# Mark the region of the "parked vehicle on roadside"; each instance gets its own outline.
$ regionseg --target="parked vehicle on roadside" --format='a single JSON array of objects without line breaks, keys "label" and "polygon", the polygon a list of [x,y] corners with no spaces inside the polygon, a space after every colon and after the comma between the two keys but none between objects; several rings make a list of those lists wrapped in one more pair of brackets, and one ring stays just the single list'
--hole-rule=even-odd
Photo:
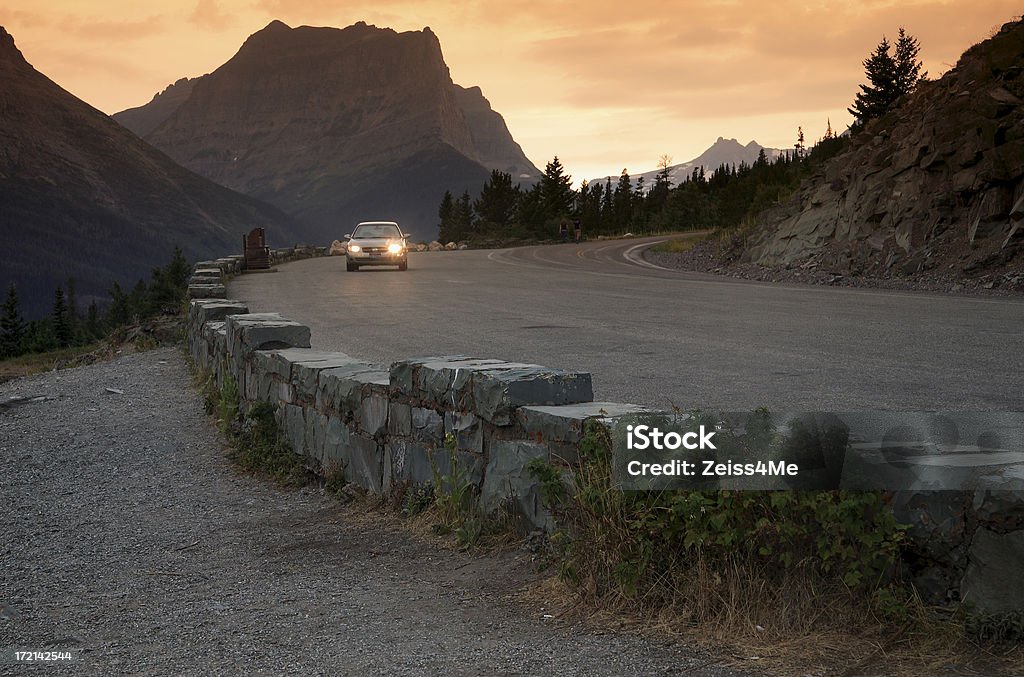
[{"label": "parked vehicle on roadside", "polygon": [[346,247],[346,267],[348,272],[354,272],[363,266],[396,265],[400,271],[408,270],[407,247],[408,234],[404,234],[396,222],[374,221],[359,223],[351,233],[345,236],[348,240]]}]

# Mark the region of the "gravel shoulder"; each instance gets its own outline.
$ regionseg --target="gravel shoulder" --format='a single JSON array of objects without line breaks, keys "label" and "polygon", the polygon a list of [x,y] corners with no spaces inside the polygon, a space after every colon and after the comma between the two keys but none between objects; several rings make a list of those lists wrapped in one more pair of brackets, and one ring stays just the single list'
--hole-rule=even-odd
[{"label": "gravel shoulder", "polygon": [[[164,348],[74,369],[37,375],[0,384],[0,404],[14,396],[43,396],[47,399],[0,407],[0,503],[0,649],[80,649],[83,657],[75,664],[47,667],[74,674],[625,674],[733,674],[712,659],[674,643],[605,632],[544,618],[545,611],[512,600],[531,579],[527,552],[481,557],[443,550],[419,540],[384,516],[359,515],[317,490],[286,491],[239,472],[226,460],[221,439],[204,412],[178,349]],[[0,665],[0,673],[24,674],[26,666]]]},{"label": "gravel shoulder", "polygon": [[643,252],[644,259],[657,266],[668,269],[704,273],[761,282],[854,288],[866,288],[897,291],[935,292],[953,295],[996,297],[1005,296],[1020,298],[1024,295],[1024,264],[1004,270],[993,271],[967,276],[951,265],[919,273],[902,275],[898,269],[888,270],[884,276],[835,271],[813,260],[801,266],[783,267],[770,267],[736,261],[733,257],[724,257],[715,241],[701,241],[685,252],[664,252],[648,249]]}]

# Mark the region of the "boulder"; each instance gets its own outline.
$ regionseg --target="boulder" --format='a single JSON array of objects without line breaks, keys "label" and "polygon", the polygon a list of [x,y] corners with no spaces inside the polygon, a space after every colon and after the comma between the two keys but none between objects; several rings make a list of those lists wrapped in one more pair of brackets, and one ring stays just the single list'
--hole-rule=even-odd
[{"label": "boulder", "polygon": [[338,255],[346,255],[346,247],[340,240],[335,240],[331,243],[329,251],[329,255],[333,256]]}]

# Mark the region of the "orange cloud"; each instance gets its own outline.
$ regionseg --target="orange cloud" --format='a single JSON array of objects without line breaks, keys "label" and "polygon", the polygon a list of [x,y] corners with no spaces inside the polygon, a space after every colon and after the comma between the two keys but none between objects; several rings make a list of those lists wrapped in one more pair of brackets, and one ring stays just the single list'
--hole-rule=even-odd
[{"label": "orange cloud", "polygon": [[213,31],[222,31],[230,25],[234,23],[235,17],[231,13],[223,11],[215,0],[198,0],[197,4],[189,19],[190,22],[202,28]]},{"label": "orange cloud", "polygon": [[183,7],[179,0],[153,0],[142,4],[126,0],[51,0],[40,8],[0,10],[0,15],[30,61],[54,80],[108,113],[141,104],[177,78],[210,72],[232,56],[247,36],[277,17],[290,25],[347,25],[361,20],[402,31],[430,26],[439,38],[454,80],[465,86],[479,85],[533,161],[541,166],[556,153],[576,178],[652,169],[663,152],[683,161],[696,155],[720,135],[789,148],[799,124],[813,137],[823,133],[827,117],[840,130],[849,119],[846,109],[864,76],[861,62],[884,33],[891,36],[901,24],[920,39],[925,67],[934,77],[950,67],[963,50],[1021,12],[1018,0],[774,0],[671,0],[635,9],[615,0],[502,3],[480,0],[198,0]]}]

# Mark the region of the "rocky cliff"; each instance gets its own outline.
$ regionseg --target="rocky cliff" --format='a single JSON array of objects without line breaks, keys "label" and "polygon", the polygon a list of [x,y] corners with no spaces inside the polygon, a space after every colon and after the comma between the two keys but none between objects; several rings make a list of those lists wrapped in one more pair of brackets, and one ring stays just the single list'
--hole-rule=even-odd
[{"label": "rocky cliff", "polygon": [[972,278],[988,288],[1018,283],[1024,239],[1024,22],[1005,24],[996,35],[965,52],[955,67],[937,81],[925,82],[894,111],[870,123],[854,135],[849,149],[833,159],[805,183],[790,201],[762,218],[763,228],[742,255],[745,261],[771,266],[800,266],[842,275]]},{"label": "rocky cliff", "polygon": [[324,242],[340,236],[357,220],[397,219],[417,236],[429,239],[435,232],[437,202],[445,189],[478,188],[494,168],[520,177],[540,174],[511,137],[501,116],[492,110],[478,88],[464,89],[452,83],[437,37],[429,30],[401,33],[360,23],[344,29],[303,27],[293,29],[276,20],[249,38],[234,57],[211,74],[170,88],[145,106],[118,114],[114,117],[187,167],[219,183],[272,203],[315,226]]},{"label": "rocky cliff", "polygon": [[110,282],[132,283],[140,277],[148,278],[153,266],[166,264],[177,244],[192,261],[238,248],[240,235],[256,225],[266,226],[270,240],[284,245],[302,236],[300,224],[274,207],[229,190],[183,168],[96,109],[78,99],[35,70],[16,47],[12,36],[0,27],[0,227],[4,248],[0,287],[16,282],[27,311],[37,314],[48,309],[56,286],[74,276],[80,300],[93,296],[105,297]]}]

